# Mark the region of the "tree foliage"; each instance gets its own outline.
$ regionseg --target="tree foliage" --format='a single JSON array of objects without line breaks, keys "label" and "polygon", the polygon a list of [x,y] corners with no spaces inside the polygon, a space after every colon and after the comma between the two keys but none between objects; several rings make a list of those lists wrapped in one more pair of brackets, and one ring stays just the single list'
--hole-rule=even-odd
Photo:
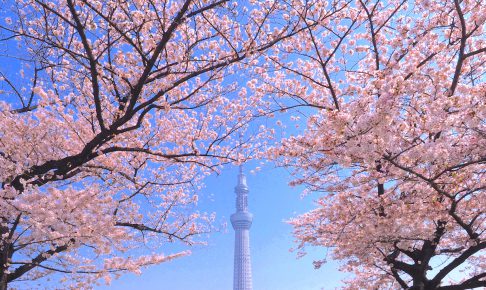
[{"label": "tree foliage", "polygon": [[[486,89],[485,81],[486,43],[486,6],[484,1],[402,1],[318,1],[310,12],[298,16],[310,26],[295,40],[286,40],[280,44],[278,53],[268,57],[267,74],[262,75],[258,86],[262,91],[282,97],[281,108],[304,107],[294,118],[306,117],[305,133],[287,138],[269,154],[295,169],[295,184],[305,184],[310,192],[321,192],[315,209],[289,221],[294,227],[294,234],[302,250],[306,245],[331,248],[333,258],[343,260],[343,269],[356,273],[348,285],[348,289],[466,289],[486,286],[485,234],[486,228]],[[315,263],[318,268],[324,259]]]},{"label": "tree foliage", "polygon": [[[238,77],[255,64],[267,50],[280,40],[296,34],[304,25],[299,21],[276,21],[275,16],[289,4],[277,1],[255,2],[244,7],[228,1],[101,0],[97,1],[70,0],[64,1],[23,0],[2,2],[1,41],[5,66],[1,67],[2,100],[0,106],[0,290],[15,282],[36,280],[54,273],[71,287],[88,287],[99,278],[110,280],[112,276],[128,271],[139,272],[141,267],[166,261],[188,253],[184,251],[171,255],[158,254],[168,242],[178,241],[186,245],[193,244],[193,236],[207,231],[211,217],[198,213],[195,207],[201,177],[219,165],[240,160],[252,147],[263,132],[239,141],[231,137],[235,132],[244,130],[249,122],[259,114],[255,109],[264,105],[259,97],[251,96],[235,86]],[[157,254],[141,255],[151,250]]]}]

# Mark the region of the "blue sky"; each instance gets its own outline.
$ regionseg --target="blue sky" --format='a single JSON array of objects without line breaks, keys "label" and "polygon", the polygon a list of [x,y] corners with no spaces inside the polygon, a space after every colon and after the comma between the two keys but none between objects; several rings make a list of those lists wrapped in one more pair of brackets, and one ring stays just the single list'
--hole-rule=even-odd
[{"label": "blue sky", "polygon": [[[300,198],[301,188],[291,188],[287,184],[291,176],[283,169],[276,169],[268,165],[255,174],[248,173],[254,163],[246,166],[249,189],[249,207],[255,218],[250,232],[254,290],[306,290],[333,289],[340,285],[340,280],[346,275],[338,272],[338,262],[331,262],[323,265],[321,269],[315,270],[312,264],[313,259],[321,258],[326,254],[325,249],[308,249],[312,251],[303,258],[297,259],[296,252],[289,252],[289,249],[295,246],[291,232],[291,227],[283,221],[289,218],[312,208],[312,195],[302,199]],[[217,224],[228,223],[226,230],[209,235],[207,246],[196,246],[192,248],[192,255],[146,269],[141,276],[130,274],[112,282],[110,286],[101,286],[96,289],[139,289],[150,290],[154,289],[189,290],[232,290],[233,268],[233,255],[234,233],[229,222],[229,217],[235,210],[235,198],[234,187],[236,183],[237,167],[228,167],[218,176],[210,176],[206,181],[206,188],[201,191],[200,210],[217,213]],[[169,247],[166,252],[170,253]]]}]

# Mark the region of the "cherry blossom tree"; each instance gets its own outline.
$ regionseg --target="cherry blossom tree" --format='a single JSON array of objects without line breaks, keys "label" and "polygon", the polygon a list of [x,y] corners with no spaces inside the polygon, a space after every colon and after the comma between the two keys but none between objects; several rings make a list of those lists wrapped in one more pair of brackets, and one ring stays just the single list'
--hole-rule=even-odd
[{"label": "cherry blossom tree", "polygon": [[265,105],[259,95],[250,95],[236,86],[238,80],[279,41],[295,35],[307,25],[297,17],[284,20],[279,15],[292,4],[284,1],[251,1],[246,8],[225,0],[176,1],[162,0],[138,1],[100,0],[94,1],[74,0],[60,1],[23,0],[3,2],[0,35],[2,48],[0,125],[0,289],[15,287],[17,281],[33,281],[49,276],[73,288],[88,288],[99,279],[110,279],[128,271],[138,273],[143,267],[188,254],[184,251],[168,255],[159,254],[166,243],[178,241],[184,245],[192,245],[195,236],[208,231],[212,217],[198,212],[195,206],[202,177],[221,164],[239,161],[260,145],[255,142],[266,131],[257,131],[254,136],[240,141],[232,135],[245,129],[250,121],[260,114],[254,109]]},{"label": "cherry blossom tree", "polygon": [[[320,192],[315,209],[291,220],[299,247],[305,253],[305,246],[319,246],[328,248],[334,259],[342,260],[342,269],[354,273],[346,289],[467,289],[486,286],[486,78],[486,5],[484,1],[456,0],[446,1],[424,0],[358,0],[354,1],[315,1],[313,9],[302,15],[297,8],[285,17],[298,16],[310,26],[297,40],[288,39],[278,45],[279,52],[266,57],[268,61],[261,69],[265,73],[253,83],[262,93],[273,95],[282,109],[301,108],[292,119],[306,118],[305,130],[299,135],[289,137],[271,151],[270,156],[295,169],[295,184],[307,185],[307,192]],[[314,265],[319,266],[326,261],[327,254]]]}]

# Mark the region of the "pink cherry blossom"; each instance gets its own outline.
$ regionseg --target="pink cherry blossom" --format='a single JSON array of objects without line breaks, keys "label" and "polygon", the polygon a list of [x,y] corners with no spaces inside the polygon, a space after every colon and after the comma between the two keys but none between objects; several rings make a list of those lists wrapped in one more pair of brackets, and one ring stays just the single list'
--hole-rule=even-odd
[{"label": "pink cherry blossom", "polygon": [[[291,183],[306,185],[306,193],[318,192],[315,209],[291,220],[300,249],[304,252],[306,246],[328,247],[334,259],[343,260],[342,269],[356,274],[346,284],[348,289],[462,289],[486,286],[486,236],[486,86],[485,79],[486,45],[485,24],[486,6],[484,1],[359,1],[316,1],[315,10],[299,17],[309,27],[297,37],[285,40],[277,46],[281,50],[268,57],[266,72],[254,86],[279,98],[281,107],[300,108],[299,116],[308,116],[306,129],[302,134],[290,137],[269,151],[269,156],[294,169],[298,178]],[[314,264],[320,267],[325,259]]]},{"label": "pink cherry blossom", "polygon": [[[0,105],[0,289],[15,287],[17,281],[29,281],[48,277],[59,278],[66,288],[81,289],[89,288],[100,278],[107,282],[125,272],[139,273],[143,267],[164,262],[189,253],[160,254],[166,244],[178,242],[188,246],[200,241],[197,235],[210,231],[213,215],[198,212],[196,207],[202,178],[226,163],[243,161],[259,150],[270,131],[257,125],[246,138],[234,138],[235,133],[244,133],[250,121],[261,115],[258,110],[266,107],[261,94],[238,93],[238,81],[260,63],[275,44],[304,30],[300,22],[279,25],[281,10],[293,10],[286,1],[256,1],[244,8],[227,1],[155,0],[151,1],[85,0],[47,1],[20,0],[2,2],[13,18],[1,26],[2,59],[7,59],[9,65],[0,67],[2,94]],[[153,249],[154,255],[140,256],[141,247]]]}]

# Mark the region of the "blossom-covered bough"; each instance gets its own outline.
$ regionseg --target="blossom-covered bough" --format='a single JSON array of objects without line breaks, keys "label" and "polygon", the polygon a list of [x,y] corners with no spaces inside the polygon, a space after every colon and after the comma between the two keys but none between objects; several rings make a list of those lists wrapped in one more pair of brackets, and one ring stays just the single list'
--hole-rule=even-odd
[{"label": "blossom-covered bough", "polygon": [[[346,285],[350,289],[467,289],[486,286],[486,72],[486,2],[465,0],[437,1],[359,0],[355,1],[318,1],[309,13],[298,15],[308,24],[316,23],[296,39],[288,39],[278,45],[278,54],[270,55],[265,69],[268,73],[255,82],[260,91],[279,96],[282,108],[306,107],[293,117],[308,116],[306,129],[301,135],[288,138],[270,152],[271,156],[296,169],[296,184],[306,185],[309,192],[321,192],[315,209],[291,220],[296,238],[302,250],[307,246],[329,247],[333,258],[343,260],[342,268],[355,274]],[[324,259],[315,263],[318,268]]]},{"label": "blossom-covered bough", "polygon": [[255,109],[266,105],[260,97],[248,95],[234,85],[274,44],[303,30],[306,24],[296,18],[284,20],[276,17],[291,6],[284,1],[250,1],[247,7],[223,0],[175,1],[156,0],[142,1],[98,0],[94,1],[72,0],[60,1],[22,0],[2,2],[0,33],[2,52],[0,113],[0,290],[12,287],[48,276],[73,288],[88,288],[100,278],[107,279],[127,271],[138,272],[144,266],[160,263],[185,254],[185,251],[165,256],[158,253],[167,242],[177,241],[189,245],[194,242],[194,236],[208,231],[212,217],[198,213],[195,207],[201,177],[221,164],[241,160],[242,154],[260,145],[254,141],[266,134],[263,130],[242,143],[231,137],[234,133],[245,129],[249,121],[260,114]]}]

